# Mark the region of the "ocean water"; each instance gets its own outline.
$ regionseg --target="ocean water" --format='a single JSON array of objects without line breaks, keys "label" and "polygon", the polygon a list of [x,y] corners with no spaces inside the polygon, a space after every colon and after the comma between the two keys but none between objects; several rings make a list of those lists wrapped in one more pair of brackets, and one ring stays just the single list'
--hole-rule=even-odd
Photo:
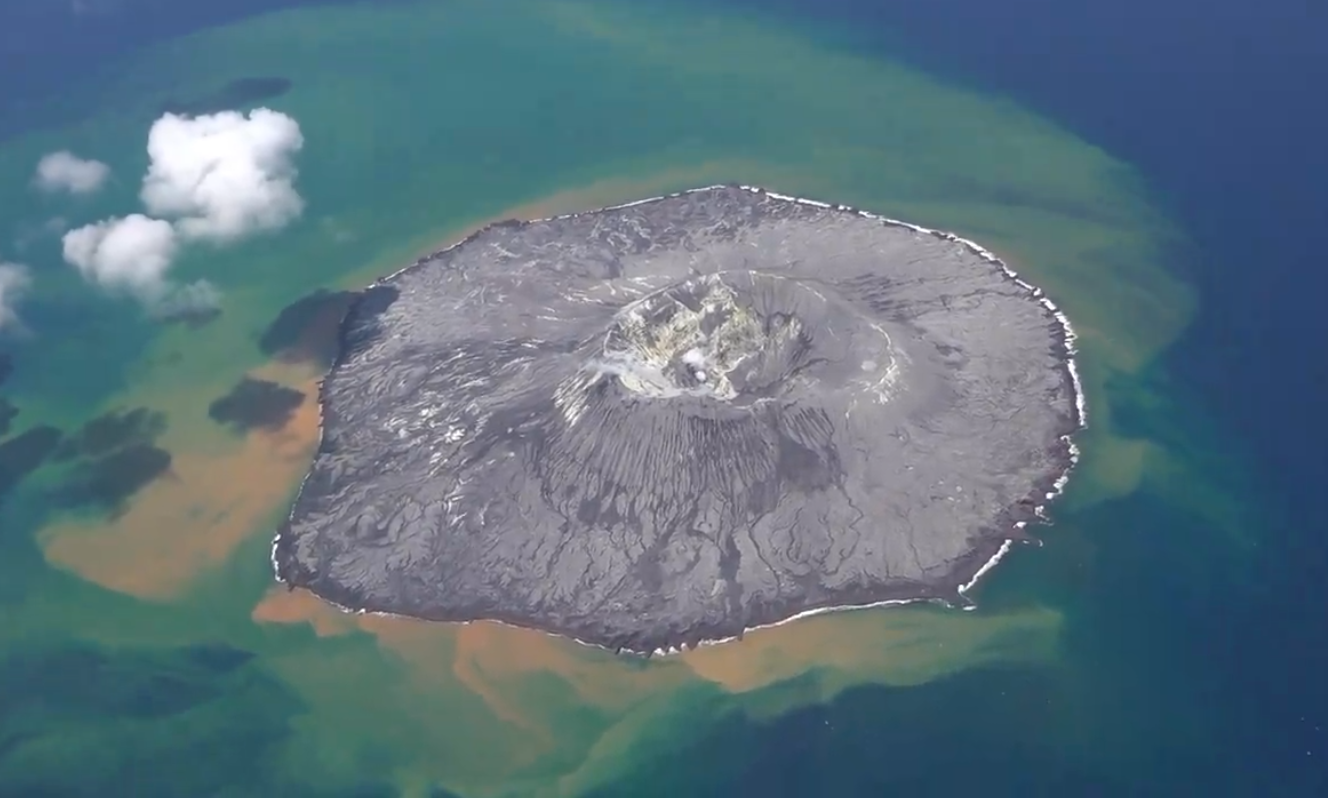
[{"label": "ocean water", "polygon": [[[1325,368],[1312,349],[1317,257],[1302,234],[1325,211],[1322,108],[1287,101],[1324,75],[1295,2],[1255,23],[1221,8],[1205,19],[1132,26],[1134,8],[1083,17],[1026,1],[993,13],[973,4],[452,1],[217,8],[203,14],[92,2],[72,21],[11,1],[0,18],[54,32],[44,54],[5,50],[14,63],[48,66],[44,80],[4,87],[0,107],[0,256],[32,267],[34,288],[19,309],[31,332],[2,340],[15,365],[0,393],[19,408],[0,463],[10,481],[0,518],[0,795],[841,795],[1014,793],[1312,795],[1323,792],[1324,631],[1313,588],[1323,569],[1322,510],[1306,499],[1325,474],[1313,395]],[[273,590],[266,549],[317,441],[316,360],[273,357],[270,330],[284,309],[318,289],[354,289],[489,220],[576,210],[725,180],[840,201],[974,237],[1050,293],[1079,329],[1091,412],[1084,461],[1039,548],[1021,547],[982,585],[974,613],[916,607],[826,615],[667,660],[624,660],[541,635],[482,623],[460,627],[341,615],[303,594]],[[199,327],[153,323],[130,303],[101,295],[60,262],[53,218],[76,224],[136,210],[147,128],[162,109],[262,105],[295,116],[306,138],[297,186],[309,205],[298,224],[231,248],[189,250],[175,274],[212,280],[225,294],[221,316]],[[208,407],[248,374],[307,395],[283,427],[237,433],[211,421]],[[93,199],[41,199],[27,185],[39,155],[62,147],[111,163],[116,179]],[[45,425],[77,444],[27,473],[52,437]],[[1241,70],[1219,71],[1224,43],[1244,46]],[[98,24],[134,33],[89,39],[88,8]]]}]

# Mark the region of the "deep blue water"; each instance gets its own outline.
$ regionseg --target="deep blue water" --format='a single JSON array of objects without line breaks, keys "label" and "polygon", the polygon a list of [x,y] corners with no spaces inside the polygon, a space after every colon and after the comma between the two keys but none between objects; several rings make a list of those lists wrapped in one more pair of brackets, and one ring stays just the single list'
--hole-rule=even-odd
[{"label": "deep blue water", "polygon": [[[1105,747],[1138,749],[1113,769],[1109,752],[1077,764],[1049,741],[1016,736],[994,757],[986,784],[1004,794],[1023,787],[1093,794],[1328,795],[1328,618],[1319,585],[1328,573],[1328,518],[1321,495],[1328,478],[1328,427],[1322,419],[1328,359],[1315,342],[1328,341],[1328,320],[1320,308],[1328,282],[1319,234],[1328,224],[1328,6],[1311,0],[1191,3],[1180,0],[1121,0],[1111,3],[1072,3],[1044,0],[732,0],[796,15],[827,15],[854,22],[865,48],[885,45],[938,73],[1015,98],[1140,168],[1196,244],[1175,263],[1201,288],[1201,318],[1160,364],[1238,449],[1257,465],[1248,494],[1265,498],[1258,551],[1231,565],[1243,579],[1221,569],[1185,570],[1205,532],[1201,523],[1137,501],[1094,516],[1100,548],[1096,582],[1078,598],[1072,636],[1071,653],[1118,698],[1119,734],[1099,741]],[[765,760],[866,775],[845,788],[852,794],[879,794],[887,784],[910,794],[945,794],[985,783],[968,769],[947,771],[930,744],[897,759],[885,753],[898,745],[883,735],[880,746],[827,745],[841,763],[772,756]],[[978,726],[1058,701],[1055,685],[1028,681],[1027,673],[959,676],[942,694],[957,717],[976,708]],[[807,718],[802,729],[863,728],[864,707],[919,700],[878,693],[846,696],[829,710],[830,724]],[[1150,733],[1175,713],[1201,719],[1203,733],[1188,742]],[[991,740],[961,720],[936,723],[954,747]],[[791,744],[795,719],[767,731],[773,752]],[[996,691],[1001,700],[978,699],[965,682]],[[896,779],[882,774],[895,765],[917,774]],[[790,784],[809,775],[793,771],[775,783]]]},{"label": "deep blue water", "polygon": [[[1328,572],[1328,514],[1320,497],[1328,480],[1328,427],[1319,416],[1328,382],[1328,315],[1318,310],[1328,283],[1317,235],[1328,226],[1328,8],[1323,0],[1268,0],[1258,5],[1230,0],[1118,0],[1112,3],[1014,0],[724,0],[770,13],[827,16],[854,23],[862,47],[902,52],[929,70],[1017,99],[1140,168],[1194,241],[1176,262],[1201,287],[1201,317],[1161,365],[1178,382],[1171,394],[1206,412],[1237,455],[1253,458],[1255,483],[1243,487],[1266,502],[1258,549],[1226,567],[1186,568],[1205,533],[1202,522],[1137,498],[1092,515],[1100,547],[1092,584],[1071,597],[1070,670],[972,672],[917,689],[855,689],[832,703],[761,725],[727,720],[693,750],[644,775],[654,794],[939,795],[978,789],[999,794],[1328,796],[1328,613],[1317,585]],[[140,0],[86,0],[77,6],[43,0],[0,0],[0,138],[23,123],[26,104],[91,71],[101,60],[147,41],[302,0],[238,0],[209,4]],[[1081,739],[1067,742],[1061,735],[1080,716],[1094,718]],[[883,729],[879,717],[910,720]]]}]

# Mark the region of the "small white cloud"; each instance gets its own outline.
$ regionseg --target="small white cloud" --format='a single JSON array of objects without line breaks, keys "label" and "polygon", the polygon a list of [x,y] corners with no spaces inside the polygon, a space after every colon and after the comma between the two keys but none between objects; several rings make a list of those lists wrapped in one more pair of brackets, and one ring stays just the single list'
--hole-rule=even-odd
[{"label": "small white cloud", "polygon": [[83,159],[66,150],[46,154],[38,163],[34,184],[43,191],[53,193],[62,191],[77,195],[85,195],[93,193],[100,189],[110,175],[110,168],[104,163],[94,160]]},{"label": "small white cloud", "polygon": [[154,305],[166,299],[171,289],[165,277],[178,250],[176,232],[171,223],[137,214],[121,218],[111,218],[70,231],[63,236],[63,254],[66,261],[77,267],[86,279],[114,292],[128,293],[148,305]]},{"label": "small white cloud", "polygon": [[90,281],[112,292],[132,295],[160,318],[183,318],[218,308],[219,291],[206,279],[182,286],[168,280],[168,273],[181,247],[196,239],[224,245],[256,233],[282,228],[303,213],[304,203],[292,184],[296,176],[293,159],[304,143],[297,121],[286,115],[266,109],[257,109],[246,115],[232,110],[193,118],[166,113],[153,124],[148,137],[149,168],[139,195],[148,213],[104,220],[63,234],[64,258]]},{"label": "small white cloud", "polygon": [[174,288],[150,309],[155,316],[162,320],[177,320],[195,318],[216,310],[220,307],[221,292],[207,280],[199,280],[194,282]]},{"label": "small white cloud", "polygon": [[191,118],[167,113],[154,123],[149,134],[148,150],[151,161],[140,196],[150,214],[175,220],[181,237],[227,243],[254,233],[281,228],[302,214],[304,203],[292,184],[296,174],[292,156],[304,145],[298,122],[284,114],[260,107],[246,115],[233,110]]},{"label": "small white cloud", "polygon": [[28,270],[23,266],[16,264],[0,262],[0,330],[22,328],[22,324],[15,310],[16,305],[20,297],[27,289],[30,281]]}]

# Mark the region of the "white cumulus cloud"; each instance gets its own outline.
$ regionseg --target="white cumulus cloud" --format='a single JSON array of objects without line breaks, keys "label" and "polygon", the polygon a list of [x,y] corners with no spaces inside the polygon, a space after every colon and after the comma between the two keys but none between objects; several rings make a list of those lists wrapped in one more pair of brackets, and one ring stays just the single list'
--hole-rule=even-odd
[{"label": "white cumulus cloud", "polygon": [[78,269],[86,279],[112,292],[131,295],[159,317],[172,318],[217,308],[221,292],[204,279],[183,286],[171,281],[167,275],[179,251],[191,241],[207,241],[224,246],[250,235],[282,228],[303,213],[304,202],[294,188],[296,173],[293,158],[304,144],[298,122],[284,114],[260,107],[247,114],[231,111],[195,117],[165,114],[152,125],[148,137],[149,167],[139,195],[147,212],[107,219],[63,234],[63,258]]},{"label": "white cumulus cloud", "polygon": [[227,243],[254,233],[282,228],[301,214],[305,205],[293,185],[296,173],[292,157],[303,147],[303,137],[296,119],[262,107],[246,115],[233,110],[191,118],[167,113],[154,123],[149,134],[148,151],[151,161],[140,196],[149,214],[174,220],[181,237]]},{"label": "white cumulus cloud", "polygon": [[26,291],[29,284],[29,276],[26,267],[16,264],[0,262],[0,330],[23,327],[15,310],[15,306],[21,295]]},{"label": "white cumulus cloud", "polygon": [[104,163],[95,160],[83,159],[68,151],[60,151],[47,154],[38,163],[34,184],[43,191],[53,193],[62,191],[77,195],[85,195],[93,193],[100,189],[110,175],[110,168]]},{"label": "white cumulus cloud", "polygon": [[127,293],[149,305],[162,301],[169,291],[166,275],[178,250],[177,232],[170,222],[150,218],[141,214],[133,214],[126,217],[108,219],[72,230],[63,236],[63,254],[66,261],[77,267],[86,279],[114,292]]}]

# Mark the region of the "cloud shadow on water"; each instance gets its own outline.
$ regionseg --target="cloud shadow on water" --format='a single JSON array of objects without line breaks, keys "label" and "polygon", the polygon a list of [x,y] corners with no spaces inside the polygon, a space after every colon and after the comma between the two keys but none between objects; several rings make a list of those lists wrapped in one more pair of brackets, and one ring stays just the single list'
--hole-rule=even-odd
[{"label": "cloud shadow on water", "polygon": [[55,491],[53,497],[57,504],[67,508],[96,507],[115,515],[122,511],[125,503],[131,496],[156,479],[169,471],[172,458],[170,452],[149,443],[134,443],[104,457],[80,462],[72,468],[66,478]]},{"label": "cloud shadow on water", "polygon": [[[18,408],[5,397],[0,395],[0,436],[8,435],[13,421],[19,412]],[[0,351],[0,386],[3,386],[13,372],[13,365],[12,356]]]},{"label": "cloud shadow on water", "polygon": [[47,424],[30,429],[19,435],[0,443],[0,497],[6,495],[27,476],[42,466],[58,447],[63,436],[60,430]]},{"label": "cloud shadow on water", "polygon": [[14,418],[17,416],[19,411],[17,407],[11,403],[4,397],[0,395],[0,437],[8,434]]},{"label": "cloud shadow on water", "polygon": [[55,506],[67,509],[95,508],[117,514],[133,494],[168,471],[171,464],[171,454],[153,443],[166,430],[167,422],[164,413],[143,407],[110,411],[87,422],[75,433],[51,446],[48,454],[52,462],[64,464],[66,469],[49,496]]},{"label": "cloud shadow on water", "polygon": [[190,329],[199,329],[217,320],[224,313],[220,307],[206,306],[199,307],[186,307],[178,309],[173,309],[159,316],[159,320],[165,324],[180,324]]},{"label": "cloud shadow on water", "polygon": [[68,461],[77,458],[96,458],[105,456],[127,447],[152,443],[166,428],[166,418],[163,413],[142,407],[125,410],[113,410],[91,420],[64,441],[55,454],[55,460]]},{"label": "cloud shadow on water", "polygon": [[254,664],[250,652],[219,644],[158,648],[118,648],[68,643],[12,649],[0,662],[0,680],[24,688],[0,692],[0,795],[102,795],[111,784],[116,794],[141,796],[214,795],[232,789],[238,794],[306,794],[296,785],[271,784],[273,749],[289,735],[290,718],[300,710],[300,701],[285,687]]},{"label": "cloud shadow on water", "polygon": [[161,105],[161,112],[193,116],[215,113],[220,111],[247,108],[284,95],[291,90],[293,83],[289,78],[277,76],[255,76],[235,79],[216,89],[192,98],[168,100]]},{"label": "cloud shadow on water", "polygon": [[265,355],[287,363],[302,362],[315,363],[324,368],[330,367],[338,352],[339,346],[338,334],[341,323],[357,295],[353,292],[318,289],[285,307],[269,325],[259,340],[259,347]]},{"label": "cloud shadow on water", "polygon": [[258,428],[280,430],[293,418],[296,411],[305,400],[305,395],[302,391],[273,382],[246,376],[239,381],[229,393],[212,402],[208,410],[209,417],[217,423],[231,426],[242,431]]}]

